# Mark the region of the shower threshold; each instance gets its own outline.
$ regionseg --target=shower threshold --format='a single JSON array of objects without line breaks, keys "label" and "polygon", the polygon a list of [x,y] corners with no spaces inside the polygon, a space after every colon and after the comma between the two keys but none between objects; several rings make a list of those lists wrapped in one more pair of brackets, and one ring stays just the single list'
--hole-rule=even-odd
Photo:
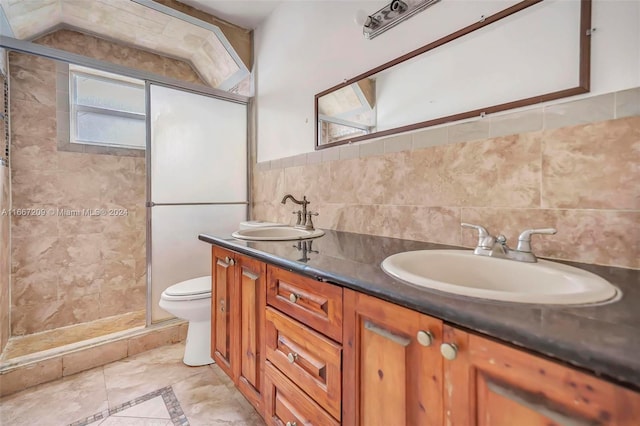
[{"label": "shower threshold", "polygon": [[113,335],[119,335],[123,332],[144,328],[146,322],[145,311],[141,310],[78,324],[58,328],[28,335],[11,337],[0,357],[0,364],[11,364],[18,359],[29,359],[33,357],[38,358],[57,352],[62,349],[67,350],[72,350],[79,346],[84,346],[95,341],[100,341]]}]

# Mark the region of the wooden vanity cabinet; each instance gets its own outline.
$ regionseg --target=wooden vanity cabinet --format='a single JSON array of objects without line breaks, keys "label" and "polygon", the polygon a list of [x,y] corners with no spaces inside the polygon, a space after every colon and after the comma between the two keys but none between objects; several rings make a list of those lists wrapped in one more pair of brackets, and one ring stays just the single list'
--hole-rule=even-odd
[{"label": "wooden vanity cabinet", "polygon": [[266,264],[252,258],[214,246],[212,267],[212,357],[233,381],[241,392],[254,406],[260,412],[263,406],[264,354]]},{"label": "wooden vanity cabinet", "polygon": [[445,408],[447,425],[476,426],[504,426],[595,425],[640,426],[640,394],[631,391],[577,370],[492,340],[445,325],[443,341],[447,345],[453,343],[457,349],[455,359],[444,361]]},{"label": "wooden vanity cabinet", "polygon": [[585,425],[640,426],[640,394],[562,364],[511,346],[445,324],[440,320],[374,297],[302,276],[219,247],[213,246],[212,357],[270,425],[423,426],[518,426]]}]

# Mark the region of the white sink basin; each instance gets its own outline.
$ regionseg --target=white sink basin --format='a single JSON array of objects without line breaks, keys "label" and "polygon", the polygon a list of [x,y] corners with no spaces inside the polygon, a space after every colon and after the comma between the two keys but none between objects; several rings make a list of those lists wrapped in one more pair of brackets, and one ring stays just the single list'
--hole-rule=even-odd
[{"label": "white sink basin", "polygon": [[243,229],[236,231],[232,234],[233,237],[238,239],[256,241],[283,241],[316,238],[324,235],[324,231],[319,229],[309,230],[300,229],[288,226],[275,226],[273,227],[260,227],[249,229]]},{"label": "white sink basin", "polygon": [[614,298],[618,293],[618,289],[599,276],[583,270],[559,263],[541,260],[536,263],[527,263],[476,255],[472,251],[460,250],[425,250],[399,253],[388,257],[382,262],[382,268],[387,274],[411,284],[450,293],[486,299],[525,303],[558,304],[585,304],[605,301]]}]

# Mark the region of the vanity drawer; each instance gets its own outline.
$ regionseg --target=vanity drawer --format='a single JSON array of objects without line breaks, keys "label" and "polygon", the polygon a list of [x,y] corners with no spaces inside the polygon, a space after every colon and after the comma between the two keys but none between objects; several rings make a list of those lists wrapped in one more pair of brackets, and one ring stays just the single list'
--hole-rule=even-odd
[{"label": "vanity drawer", "polygon": [[334,419],[316,403],[290,381],[267,360],[265,368],[265,418],[268,424],[280,426],[292,425],[303,426],[309,425],[326,426],[338,426],[340,423]]},{"label": "vanity drawer", "polygon": [[340,418],[341,406],[341,363],[342,347],[316,332],[271,308],[266,308],[266,358],[327,411],[336,418]]},{"label": "vanity drawer", "polygon": [[342,330],[343,292],[341,287],[314,280],[271,266],[268,270],[267,289],[267,304],[273,306],[312,328],[339,342],[342,342]]}]

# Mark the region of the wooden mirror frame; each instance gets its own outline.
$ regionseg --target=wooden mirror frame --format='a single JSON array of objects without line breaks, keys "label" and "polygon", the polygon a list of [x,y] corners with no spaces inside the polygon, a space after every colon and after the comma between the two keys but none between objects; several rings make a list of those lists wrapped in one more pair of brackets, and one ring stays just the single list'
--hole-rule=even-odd
[{"label": "wooden mirror frame", "polygon": [[442,124],[480,116],[482,114],[489,114],[544,102],[590,92],[590,86],[591,26],[592,0],[581,0],[580,10],[579,71],[578,86],[558,91],[543,94],[495,105],[415,123],[325,144],[319,146],[319,134],[318,123],[319,113],[318,106],[319,98],[332,92],[348,86],[417,56],[428,51],[432,50],[496,22],[543,1],[544,0],[523,0],[523,1],[490,16],[481,22],[477,22],[372,69],[349,80],[326,90],[315,95],[315,150],[318,150],[365,140],[387,136]]}]

